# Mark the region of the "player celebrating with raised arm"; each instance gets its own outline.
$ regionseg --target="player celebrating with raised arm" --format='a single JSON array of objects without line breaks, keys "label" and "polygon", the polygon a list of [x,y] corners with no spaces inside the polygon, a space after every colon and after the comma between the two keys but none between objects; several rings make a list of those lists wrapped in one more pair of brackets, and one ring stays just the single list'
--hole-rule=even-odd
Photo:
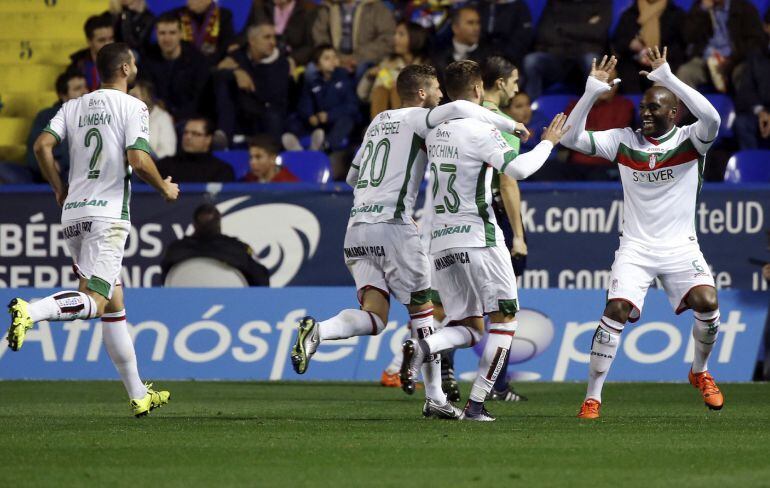
[{"label": "player celebrating with raised arm", "polygon": [[[291,357],[294,370],[301,375],[307,370],[310,359],[322,341],[377,334],[384,330],[388,319],[390,294],[406,306],[410,314],[410,326],[413,336],[423,337],[432,333],[433,316],[429,262],[412,215],[413,206],[425,171],[424,137],[434,125],[453,118],[466,117],[492,124],[506,131],[526,130],[523,126],[470,102],[458,102],[436,107],[442,97],[434,67],[422,65],[410,65],[403,69],[397,78],[397,89],[404,108],[382,112],[370,123],[361,146],[353,161],[347,180],[354,189],[354,202],[344,243],[345,261],[356,283],[361,309],[347,309],[327,320],[318,323],[313,317],[305,317],[299,324],[298,336]],[[440,360],[434,357],[423,366],[426,397],[422,415],[453,419],[459,418],[460,411],[448,401],[441,387]]]},{"label": "player celebrating with raised arm", "polygon": [[[480,340],[484,331],[484,315],[490,316],[489,334],[480,361],[479,370],[461,419],[491,421],[495,419],[483,406],[507,357],[517,325],[515,318],[518,307],[516,283],[508,251],[492,210],[491,183],[494,169],[516,179],[525,179],[542,166],[564,133],[565,115],[558,114],[543,134],[543,140],[530,152],[520,155],[509,146],[498,130],[490,125],[467,119],[449,120],[429,133],[426,142],[432,180],[433,209],[430,251],[433,268],[432,281],[440,296],[449,322],[448,326],[425,338],[407,340],[404,344],[401,377],[403,388],[408,392],[414,388],[418,368],[425,358],[448,350],[471,346]],[[445,88],[450,98],[480,104],[484,96],[481,68],[475,62],[467,60],[450,64],[445,71]]]},{"label": "player celebrating with raised arm", "polygon": [[[161,193],[166,201],[175,201],[180,190],[170,177],[163,180],[150,156],[148,110],[143,102],[127,94],[128,86],[136,79],[137,69],[133,53],[125,43],[113,43],[99,50],[96,63],[102,82],[100,89],[65,103],[36,140],[34,150],[42,172],[53,188],[57,202],[62,208],[63,233],[80,281],[79,291],[61,291],[30,304],[18,297],[8,304],[12,322],[7,335],[10,348],[16,352],[22,347],[26,332],[38,321],[68,321],[101,317],[104,343],[127,391],[134,416],[141,416],[168,402],[170,395],[168,391],[155,391],[141,381],[138,372],[135,350],[127,328],[122,289],[119,281],[125,244],[130,230],[129,210],[131,169]],[[63,183],[55,165],[52,149],[64,139],[69,139],[71,168],[68,187]]]},{"label": "player celebrating with raised arm", "polygon": [[[652,64],[652,72],[639,72],[657,84],[646,91],[640,104],[642,127],[636,131],[629,128],[595,132],[585,131],[586,118],[591,107],[600,94],[609,90],[617,80],[610,80],[609,75],[616,63],[615,58],[604,57],[598,67],[595,62],[584,93],[567,120],[574,128],[565,135],[563,144],[574,150],[616,161],[619,165],[624,196],[624,219],[619,248],[612,266],[607,305],[593,338],[590,360],[587,394],[577,417],[591,419],[600,417],[602,387],[618,348],[621,334],[627,321],[634,322],[639,319],[648,287],[656,277],[660,278],[672,306],[677,314],[693,308],[695,320],[692,331],[695,349],[688,381],[701,392],[704,402],[709,408],[717,410],[723,407],[723,397],[708,369],[707,362],[716,341],[719,327],[719,313],[714,280],[699,247],[694,224],[696,205],[706,154],[717,135],[720,124],[719,114],[707,99],[675,77],[666,61],[666,47],[661,55],[657,46],[647,52]],[[675,126],[679,98],[699,121],[683,127]]]}]

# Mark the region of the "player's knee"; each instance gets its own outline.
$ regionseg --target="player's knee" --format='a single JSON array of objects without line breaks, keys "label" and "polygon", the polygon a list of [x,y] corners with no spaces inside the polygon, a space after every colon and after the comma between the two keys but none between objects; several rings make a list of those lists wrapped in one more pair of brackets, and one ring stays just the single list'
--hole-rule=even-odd
[{"label": "player's knee", "polygon": [[704,313],[716,311],[718,308],[718,302],[716,288],[708,286],[703,286],[694,289],[688,296],[687,303],[695,312]]},{"label": "player's knee", "polygon": [[624,324],[628,321],[630,315],[633,308],[629,303],[621,300],[610,300],[606,306],[603,315],[619,323]]}]

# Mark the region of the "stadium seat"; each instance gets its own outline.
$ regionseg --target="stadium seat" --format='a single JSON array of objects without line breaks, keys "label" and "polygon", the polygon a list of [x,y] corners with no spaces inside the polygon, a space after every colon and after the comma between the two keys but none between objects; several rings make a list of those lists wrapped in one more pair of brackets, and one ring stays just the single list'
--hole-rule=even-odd
[{"label": "stadium seat", "polygon": [[248,150],[230,150],[226,151],[214,151],[214,156],[215,156],[228,164],[232,167],[235,174],[236,181],[240,181],[249,171],[249,155]]},{"label": "stadium seat", "polygon": [[725,173],[725,182],[734,183],[742,183],[755,182],[770,183],[770,150],[746,150],[735,153],[728,162]]},{"label": "stadium seat", "polygon": [[530,10],[534,27],[536,28],[543,11],[546,5],[547,0],[526,0]]},{"label": "stadium seat", "polygon": [[735,112],[733,100],[728,95],[720,94],[705,94],[706,97],[719,113],[721,119],[721,123],[718,135],[718,138],[728,137],[732,137],[733,133],[732,127],[735,119]]},{"label": "stadium seat", "polygon": [[613,0],[612,13],[612,18],[610,30],[610,35],[613,35],[614,33],[620,18],[624,11],[628,9],[634,2],[634,0]]},{"label": "stadium seat", "polygon": [[56,77],[64,71],[65,66],[57,65],[37,65],[33,64],[17,65],[0,64],[0,93],[15,92],[33,93],[42,92],[50,92],[54,86]]},{"label": "stadium seat", "polygon": [[211,258],[200,257],[189,259],[177,264],[170,269],[164,283],[164,287],[193,288],[197,287],[214,288],[233,288],[248,287],[248,282],[241,272],[225,263]]},{"label": "stadium seat", "polygon": [[4,93],[0,94],[0,117],[20,117],[33,119],[40,110],[52,106],[57,100],[57,94],[53,91],[47,91],[36,93]]},{"label": "stadium seat", "polygon": [[28,136],[31,124],[31,120],[25,118],[15,117],[0,117],[0,146],[5,146],[24,145]]},{"label": "stadium seat", "polygon": [[557,113],[564,111],[567,105],[573,100],[578,98],[574,95],[543,95],[533,102],[531,110],[536,111],[541,120],[547,120],[549,123]]},{"label": "stadium seat", "polygon": [[38,13],[82,12],[90,15],[96,13],[101,12],[107,9],[109,5],[109,0],[58,0],[54,1],[32,0],[2,0],[0,3],[0,13],[13,12]]},{"label": "stadium seat", "polygon": [[328,183],[330,176],[330,162],[325,153],[317,151],[286,151],[279,155],[280,164],[285,167],[302,181],[306,182],[323,183]]},{"label": "stadium seat", "polygon": [[54,12],[34,13],[15,12],[3,14],[3,29],[0,29],[0,39],[7,40],[24,40],[55,39],[81,41],[85,45],[83,26],[89,14],[85,12],[75,12],[58,11]]},{"label": "stadium seat", "polygon": [[694,2],[694,0],[674,0],[674,4],[678,6],[686,12],[688,12],[692,6]]},{"label": "stadium seat", "polygon": [[74,52],[84,47],[83,39],[77,40],[0,40],[0,64],[64,64],[69,63],[69,56]]}]

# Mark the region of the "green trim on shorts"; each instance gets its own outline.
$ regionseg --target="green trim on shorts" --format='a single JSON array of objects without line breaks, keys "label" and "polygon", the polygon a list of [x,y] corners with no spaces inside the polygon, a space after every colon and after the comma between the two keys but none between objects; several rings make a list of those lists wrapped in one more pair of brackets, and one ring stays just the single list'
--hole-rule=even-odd
[{"label": "green trim on shorts", "polygon": [[409,305],[414,306],[419,305],[423,305],[431,301],[432,289],[427,289],[411,293],[411,296]]},{"label": "green trim on shorts", "polygon": [[429,294],[430,298],[433,303],[433,304],[437,304],[441,305],[442,303],[440,296],[437,290],[433,289],[429,289]]},{"label": "green trim on shorts", "polygon": [[108,282],[103,279],[96,276],[92,276],[87,283],[87,288],[99,294],[108,299],[110,294],[111,286]]},{"label": "green trim on shorts", "polygon": [[499,311],[505,315],[509,315],[513,316],[517,313],[519,309],[518,300],[516,299],[505,299],[503,300],[498,300],[498,305]]}]

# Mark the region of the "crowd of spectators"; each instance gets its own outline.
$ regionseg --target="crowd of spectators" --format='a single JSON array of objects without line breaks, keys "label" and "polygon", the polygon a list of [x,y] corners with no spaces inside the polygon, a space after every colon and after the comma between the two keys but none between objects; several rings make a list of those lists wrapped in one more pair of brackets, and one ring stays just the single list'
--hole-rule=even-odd
[{"label": "crowd of spectators", "polygon": [[[166,12],[151,12],[144,0],[113,0],[114,9],[88,19],[84,27],[87,47],[73,54],[67,72],[56,81],[59,103],[37,115],[30,141],[61,103],[100,85],[93,60],[100,47],[116,40],[126,42],[136,51],[140,79],[130,93],[146,102],[151,112],[152,149],[159,160],[160,172],[182,182],[234,181],[234,171],[211,152],[228,148],[250,149],[252,155],[246,181],[291,181],[275,164],[275,156],[283,150],[314,149],[330,154],[335,179],[342,179],[364,128],[375,114],[401,105],[394,87],[400,69],[410,63],[431,63],[441,72],[451,62],[469,58],[481,62],[492,54],[504,57],[519,67],[519,92],[502,111],[530,126],[535,137],[543,122],[533,115],[531,104],[544,93],[573,93],[577,99],[593,59],[611,51],[619,56],[618,75],[624,82],[597,102],[588,119],[588,129],[597,130],[634,125],[634,105],[625,95],[639,93],[650,85],[637,72],[650,66],[645,47],[667,45],[669,63],[681,79],[704,92],[725,93],[733,97],[736,109],[733,141],[723,141],[728,150],[770,148],[770,13],[760,11],[748,0],[696,0],[687,12],[670,0],[635,0],[618,18],[613,28],[613,0],[548,0],[536,24],[526,0],[481,0],[476,2],[372,0],[254,0],[242,32],[235,31],[232,13],[212,0],[188,0],[186,6]],[[548,179],[604,180],[618,178],[610,162],[563,152]],[[59,148],[58,164],[66,171],[66,150]]]}]

